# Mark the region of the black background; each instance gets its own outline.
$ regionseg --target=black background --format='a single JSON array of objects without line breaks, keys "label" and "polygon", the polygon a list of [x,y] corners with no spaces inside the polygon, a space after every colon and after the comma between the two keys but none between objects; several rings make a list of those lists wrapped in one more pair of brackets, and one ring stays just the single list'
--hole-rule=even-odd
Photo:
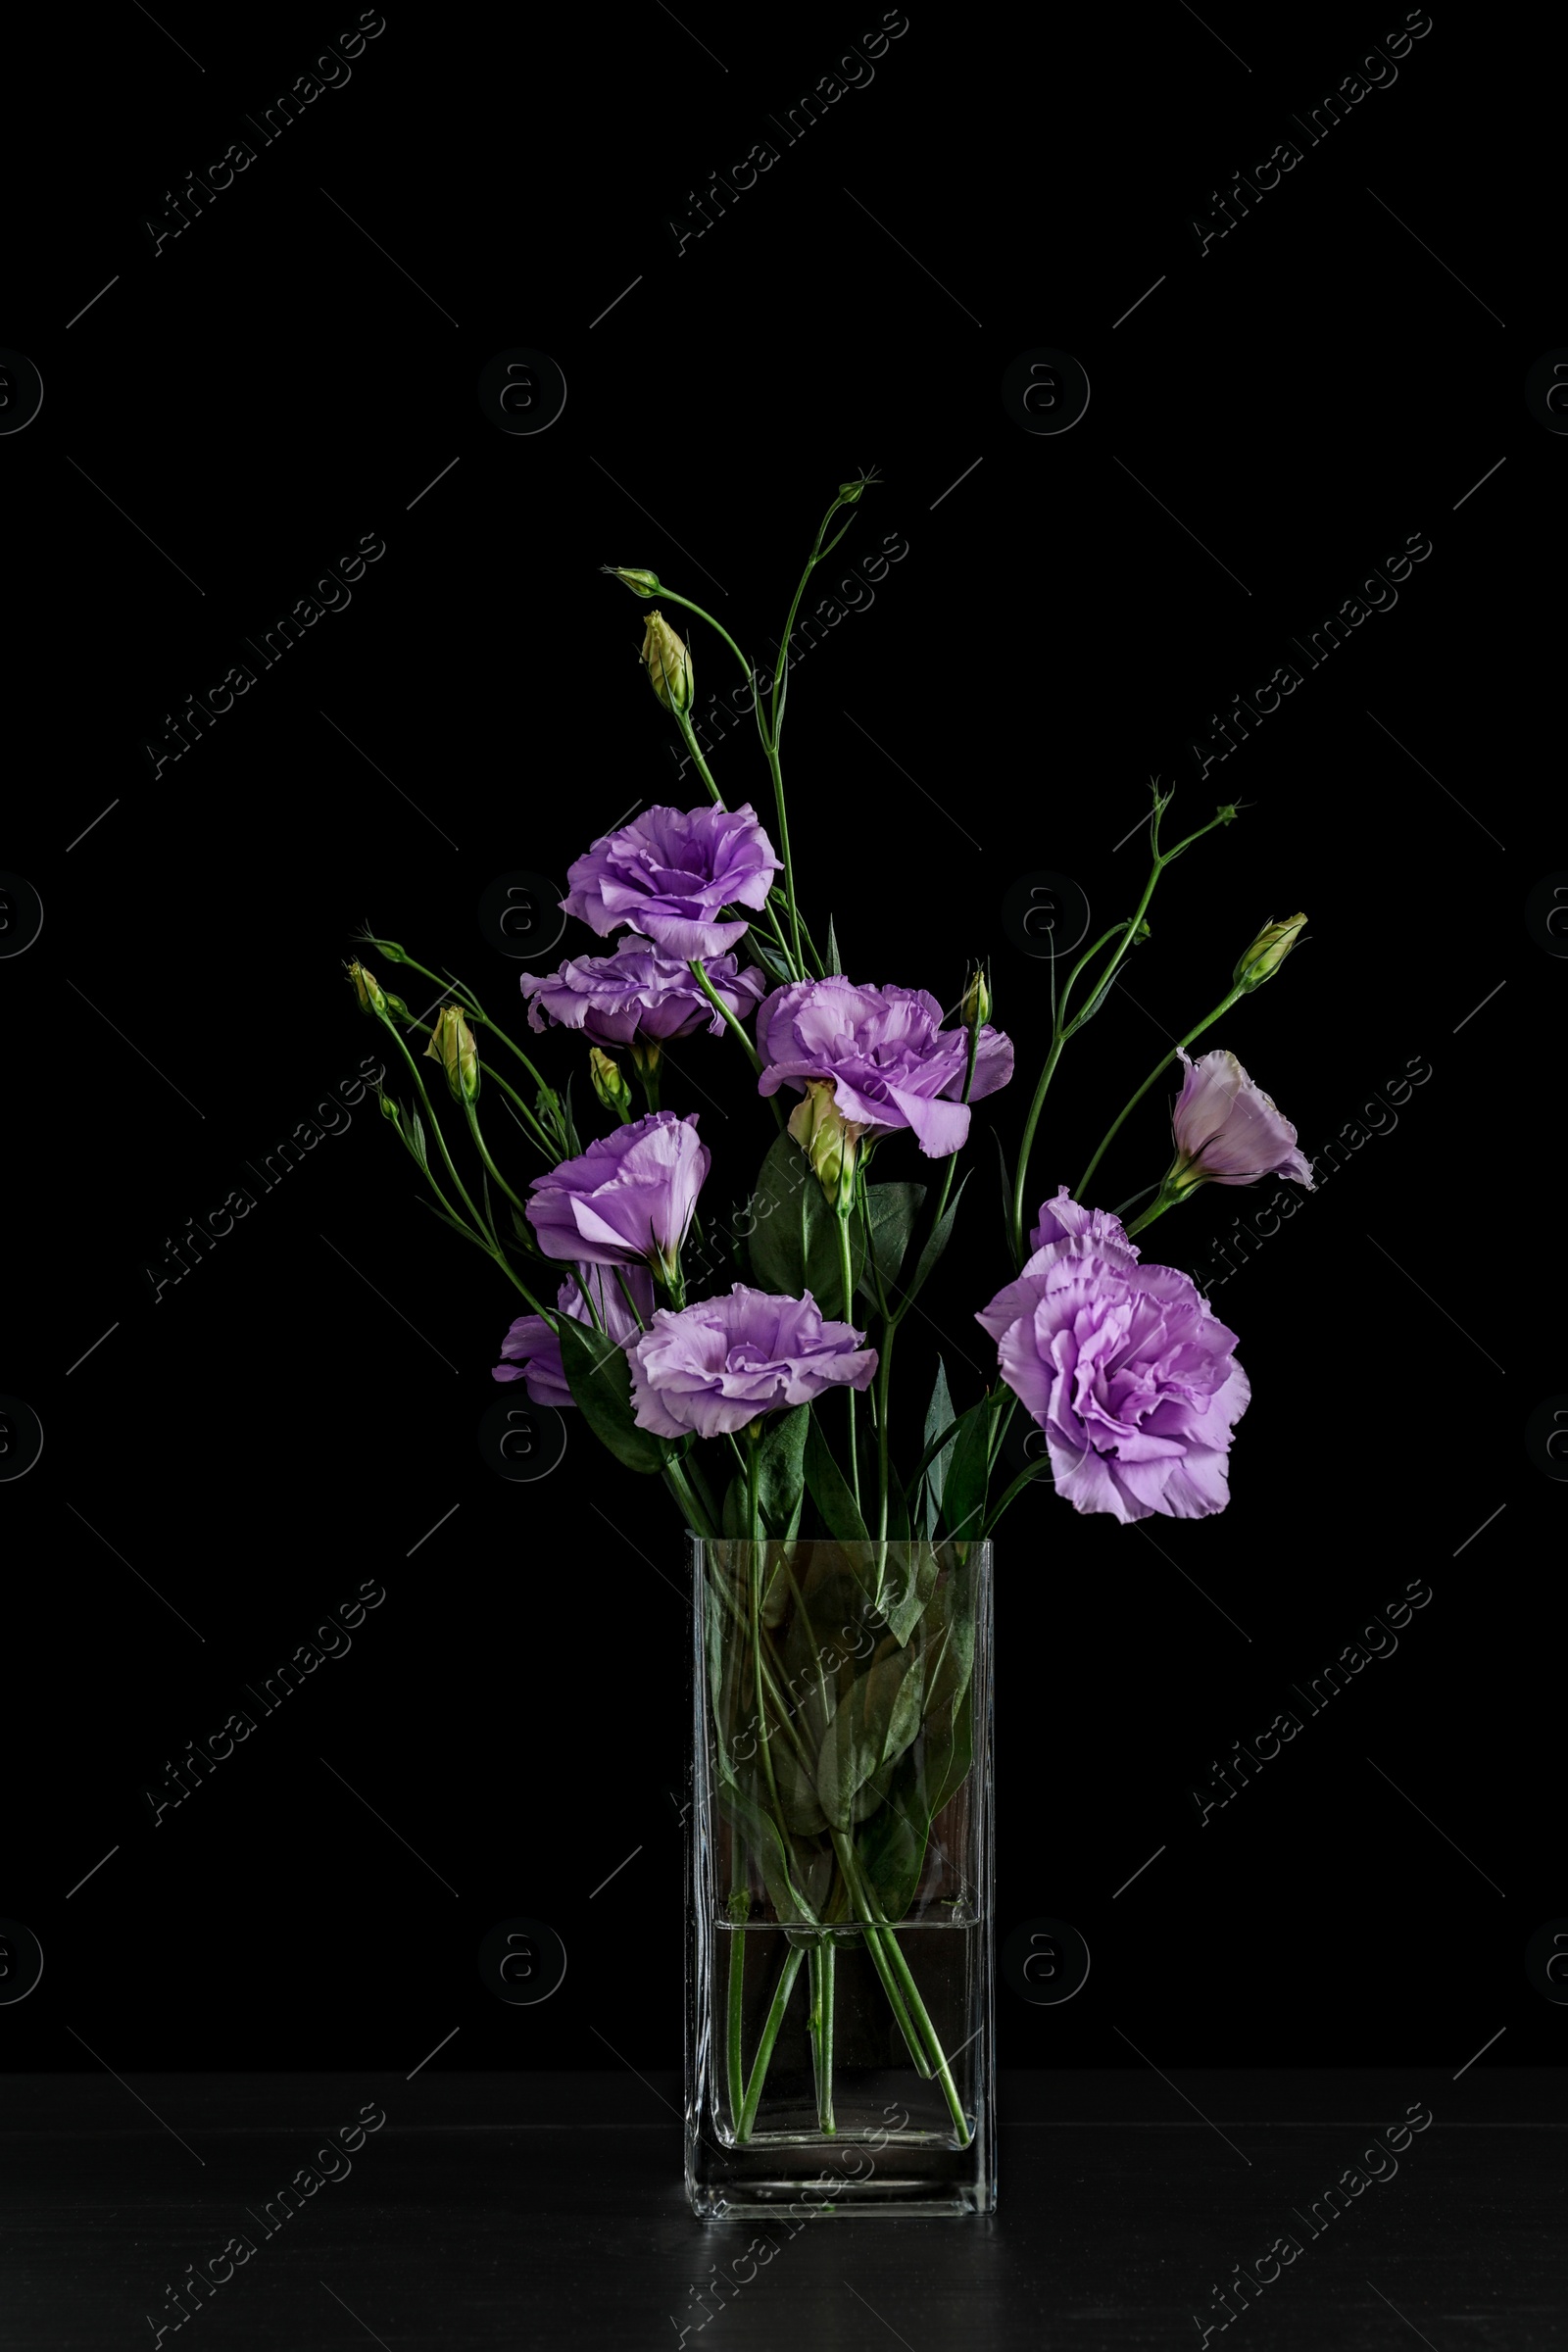
[{"label": "black background", "polygon": [[[480,937],[476,902],[499,873],[564,866],[633,802],[700,799],[635,662],[643,612],[598,565],[652,565],[765,658],[833,485],[875,463],[842,570],[896,532],[908,552],[796,670],[784,750],[805,903],[858,976],[958,994],[968,958],[988,953],[1019,1077],[980,1113],[960,1235],[904,1344],[907,1443],[940,1347],[961,1403],[989,1366],[973,1312],[1005,1278],[991,1124],[1013,1152],[1049,1024],[1043,973],[1000,929],[1007,886],[1038,867],[1079,879],[1102,928],[1135,903],[1150,775],[1179,782],[1175,819],[1245,808],[1160,883],[1151,943],[1058,1072],[1030,1202],[1074,1180],[1111,1116],[1267,917],[1307,909],[1312,941],[1219,1031],[1317,1152],[1415,1058],[1433,1075],[1215,1298],[1254,1385],[1222,1518],[1124,1529],[1032,1493],[1003,1525],[998,1564],[998,1925],[1071,1920],[1095,1955],[1084,1992],[1055,2010],[999,1991],[1003,2061],[1027,2065],[1399,2064],[1555,2061],[1564,2018],[1526,1983],[1525,1940],[1565,1899],[1554,1806],[1556,1496],[1524,1451],[1529,1411],[1559,1387],[1547,1163],[1558,966],[1525,935],[1526,892],[1563,859],[1545,710],[1561,629],[1550,566],[1564,447],[1526,413],[1525,369],[1564,338],[1546,257],[1545,65],[1456,11],[1205,256],[1187,225],[1403,12],[1199,20],[1183,7],[1123,18],[912,16],[861,87],[789,148],[766,124],[879,17],[391,12],[341,87],[265,148],[243,125],[355,12],[24,29],[13,80],[8,341],[43,372],[43,412],[0,456],[9,476],[13,747],[4,863],[42,894],[44,931],[0,976],[9,1068],[11,1251],[0,1386],[42,1417],[43,1457],[0,1501],[10,1571],[8,1838],[0,1908],[42,1939],[43,1984],[0,2018],[0,2066],[145,2068],[412,2066],[453,2029],[440,2068],[676,2064],[687,1680],[681,1540],[671,1505],[572,1428],[562,1465],[539,1485],[503,1484],[475,1446],[512,1295],[415,1205],[408,1164],[368,1101],[156,1305],[144,1269],[377,1048],[339,973],[363,916],[520,1021],[515,967]],[[387,1594],[334,1660],[156,1830],[142,1792],[367,1579]],[[1400,1640],[1205,1828],[1188,1792],[1415,1578],[1434,1593]],[[367,532],[386,548],[333,613],[156,779],[142,746]],[[1433,554],[1206,781],[1188,747],[1414,533]],[[728,1044],[680,1049],[722,1200],[742,1200],[773,1129]],[[480,1937],[517,1913],[554,1923],[570,1965],[547,2006],[504,2008],[479,1984]],[[1027,435],[1003,410],[1003,369],[1042,344],[1077,355],[1094,396],[1069,435]],[[484,363],[520,344],[560,363],[568,403],[544,436],[503,435],[477,403]],[[155,257],[142,220],[242,132],[258,160]],[[764,135],[780,161],[678,257],[666,221]],[[1167,1147],[1159,1088],[1105,1162],[1107,1202],[1158,1175]],[[1160,1228],[1158,1252],[1195,1269],[1248,1195],[1207,1195]],[[760,752],[736,728],[712,756],[725,795],[769,808]],[[729,681],[722,646],[693,624],[699,690]]]}]

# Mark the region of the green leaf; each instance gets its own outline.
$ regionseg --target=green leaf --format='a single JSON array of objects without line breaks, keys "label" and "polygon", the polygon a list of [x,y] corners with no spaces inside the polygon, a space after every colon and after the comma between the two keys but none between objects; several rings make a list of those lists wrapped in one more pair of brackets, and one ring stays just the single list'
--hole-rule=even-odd
[{"label": "green leaf", "polygon": [[901,1646],[906,1645],[925,1609],[937,1583],[939,1564],[935,1548],[928,1543],[907,1545],[904,1564],[896,1570],[891,1589],[885,1584],[881,1606],[888,1625]]},{"label": "green leaf", "polygon": [[868,1821],[858,1841],[858,1852],[875,1892],[882,1918],[895,1924],[906,1916],[922,1874],[929,1831],[929,1819],[915,1755],[907,1752],[900,1761],[888,1788],[886,1801]]},{"label": "green leaf", "polygon": [[781,1738],[772,1741],[772,1761],[781,1803],[789,1829],[803,1835],[816,1835],[825,1831],[827,1823],[812,1781],[786,1740]]},{"label": "green leaf", "polygon": [[[801,1148],[786,1134],[777,1138],[764,1159],[751,1202],[750,1259],[754,1284],[776,1295],[798,1298],[808,1290],[829,1318],[842,1315],[844,1302],[837,1217]],[[863,1261],[863,1248],[856,1221],[850,1227],[852,1295]]]},{"label": "green leaf", "polygon": [[727,1539],[744,1542],[750,1540],[749,1499],[747,1479],[738,1473],[726,1487],[721,1507],[720,1533]]},{"label": "green leaf", "polygon": [[663,1449],[656,1436],[635,1423],[630,1366],[624,1349],[564,1313],[558,1325],[565,1375],[573,1396],[589,1426],[613,1454],[629,1468],[648,1474],[663,1468]]},{"label": "green leaf", "polygon": [[[915,1220],[926,1196],[926,1188],[919,1184],[900,1182],[867,1186],[865,1194],[866,1215],[870,1230],[871,1255],[884,1287],[896,1287]],[[874,1298],[868,1268],[859,1284]]]},{"label": "green leaf", "polygon": [[828,1533],[842,1542],[864,1544],[870,1540],[852,1491],[843,1476],[813,1416],[809,1419],[804,1461],[806,1483]]},{"label": "green leaf", "polygon": [[790,1539],[798,1526],[805,1490],[804,1456],[809,1420],[809,1406],[805,1403],[785,1413],[768,1416],[759,1449],[759,1482],[760,1505],[765,1534]]},{"label": "green leaf", "polygon": [[839,977],[842,973],[842,965],[837,945],[833,921],[830,915],[827,936],[827,943],[824,958],[825,974]]},{"label": "green leaf", "polygon": [[978,1537],[989,1479],[989,1457],[993,1400],[989,1394],[961,1417],[942,1494],[942,1519],[949,1535],[964,1544]]},{"label": "green leaf", "polygon": [[911,1299],[920,1290],[947,1247],[970,1170],[963,1178],[945,1211],[925,1243],[906,1296]]},{"label": "green leaf", "polygon": [[482,1194],[486,1225],[497,1250],[501,1248],[500,1238],[495,1219],[493,1203],[491,1198],[487,1171],[481,1168]]},{"label": "green leaf", "polygon": [[413,1132],[413,1138],[416,1156],[421,1167],[428,1170],[427,1143],[424,1128],[416,1108],[411,1106],[410,1115]]},{"label": "green leaf", "polygon": [[[936,1379],[925,1418],[923,1445],[927,1450],[956,1418],[946,1378],[944,1362],[939,1355]],[[926,1535],[935,1536],[942,1494],[946,1483],[955,1441],[951,1441],[933,1458],[926,1473]]]},{"label": "green leaf", "polygon": [[817,1799],[830,1825],[842,1831],[851,1826],[858,1793],[885,1763],[895,1760],[907,1748],[919,1730],[924,1678],[923,1653],[893,1647],[876,1657],[867,1672],[857,1679],[838,1705],[822,1741],[816,1772]]},{"label": "green leaf", "polygon": [[1000,1162],[1004,1211],[1004,1230],[1010,1252],[1012,1225],[1012,1181],[1009,1175],[1006,1158],[999,1133],[994,1127],[991,1131],[997,1148]]},{"label": "green leaf", "polygon": [[816,1913],[808,1886],[802,1886],[793,1855],[772,1817],[758,1801],[737,1789],[730,1794],[731,1810],[744,1828],[778,1919],[789,1924],[814,1924]]},{"label": "green leaf", "polygon": [[972,1699],[967,1690],[949,1714],[928,1728],[922,1759],[924,1798],[929,1818],[934,1821],[961,1786],[972,1765]]},{"label": "green leaf", "polygon": [[571,1083],[569,1076],[560,1101],[561,1125],[567,1149],[567,1157],[581,1157],[582,1148],[572,1115],[570,1099]]}]

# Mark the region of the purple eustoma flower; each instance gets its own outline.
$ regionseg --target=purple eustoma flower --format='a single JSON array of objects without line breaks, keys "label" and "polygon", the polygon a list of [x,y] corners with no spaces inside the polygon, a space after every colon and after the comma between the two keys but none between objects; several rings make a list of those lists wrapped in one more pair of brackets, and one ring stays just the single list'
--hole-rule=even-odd
[{"label": "purple eustoma flower", "polygon": [[773,873],[782,866],[750,805],[731,811],[709,806],[685,813],[670,808],[652,808],[594,843],[567,870],[569,893],[559,905],[605,936],[623,926],[648,937],[664,955],[689,960],[718,955],[736,946],[749,927],[744,920],[719,920],[726,905],[760,909],[766,902]]},{"label": "purple eustoma flower", "polygon": [[1254,1085],[1233,1054],[1225,1051],[1208,1052],[1193,1062],[1178,1049],[1185,1074],[1182,1091],[1171,1115],[1177,1154],[1165,1181],[1168,1193],[1181,1194],[1207,1180],[1226,1185],[1250,1184],[1266,1175],[1279,1173],[1314,1191],[1310,1159],[1298,1148],[1296,1127],[1280,1113],[1271,1098]]},{"label": "purple eustoma flower", "polygon": [[[619,1275],[608,1267],[583,1265],[558,1289],[558,1307],[590,1330],[594,1328],[585,1289],[590,1291],[606,1338],[623,1348],[645,1326],[653,1311],[653,1280],[645,1268],[632,1266]],[[501,1350],[504,1361],[493,1368],[492,1378],[503,1383],[523,1379],[529,1397],[537,1404],[561,1408],[576,1403],[565,1377],[559,1337],[541,1315],[529,1314],[514,1320]],[[623,1279],[632,1303],[620,1287]]]},{"label": "purple eustoma flower", "polygon": [[[530,1001],[528,1018],[531,1029],[542,1032],[549,1022],[580,1031],[602,1047],[628,1046],[635,1042],[662,1043],[690,1034],[706,1023],[711,1033],[721,1033],[726,1023],[705,994],[685,961],[665,956],[645,939],[634,935],[623,938],[612,956],[569,958],[553,974],[522,974],[521,990]],[[710,958],[704,966],[716,994],[739,1020],[751,1015],[763,995],[767,984],[760,968],[739,969],[734,955]]]},{"label": "purple eustoma flower", "polygon": [[662,1110],[622,1126],[533,1183],[525,1213],[544,1255],[607,1265],[650,1264],[664,1277],[672,1273],[711,1156],[697,1137],[697,1114],[681,1118]]},{"label": "purple eustoma flower", "polygon": [[1223,1509],[1228,1501],[1228,1456],[1234,1426],[1250,1400],[1250,1382],[1232,1353],[1237,1336],[1215,1318],[1185,1273],[1144,1263],[1113,1216],[1084,1209],[1061,1194],[1042,1210],[1037,1234],[1057,1234],[1037,1249],[1020,1273],[976,1318],[998,1343],[1003,1377],[1046,1434],[1054,1487],[1082,1513],[1108,1512],[1124,1523],[1152,1516],[1202,1517]]},{"label": "purple eustoma flower", "polygon": [[[832,1086],[836,1109],[857,1134],[874,1139],[908,1128],[927,1156],[945,1157],[965,1144],[971,1119],[968,1105],[953,1099],[962,1094],[968,1048],[966,1028],[942,1029],[942,1007],[928,992],[858,985],[841,975],[777,988],[758,1011],[756,1037],[761,1063],[759,1091],[768,1097],[787,1084],[803,1092],[814,1083]],[[978,1032],[971,1099],[978,1100],[1006,1084],[1012,1074],[1013,1049],[1006,1036],[985,1024]]]},{"label": "purple eustoma flower", "polygon": [[862,1348],[863,1335],[843,1322],[825,1321],[809,1292],[800,1298],[777,1297],[736,1283],[728,1295],[707,1299],[677,1312],[657,1310],[647,1333],[629,1348],[637,1424],[668,1440],[694,1432],[703,1439],[737,1431],[766,1412],[809,1402],[833,1388],[866,1389],[876,1372],[877,1351]]}]

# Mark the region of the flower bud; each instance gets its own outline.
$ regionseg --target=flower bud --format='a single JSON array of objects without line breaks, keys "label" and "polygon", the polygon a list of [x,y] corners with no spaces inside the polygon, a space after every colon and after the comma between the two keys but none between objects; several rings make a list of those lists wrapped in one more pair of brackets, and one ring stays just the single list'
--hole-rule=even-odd
[{"label": "flower bud", "polygon": [[615,1114],[623,1124],[631,1120],[631,1093],[618,1064],[612,1056],[594,1046],[589,1054],[591,1081],[596,1096],[603,1106]]},{"label": "flower bud", "polygon": [[1307,919],[1303,912],[1282,921],[1267,923],[1239,960],[1233,974],[1233,983],[1250,991],[1272,977],[1295,945]]},{"label": "flower bud", "polygon": [[638,598],[646,598],[661,592],[662,584],[656,574],[649,570],[618,567],[606,565],[601,568],[610,575],[620,579]]},{"label": "flower bud", "polygon": [[378,1089],[377,1096],[382,1114],[401,1130],[402,1118],[401,1108],[394,1100]]},{"label": "flower bud", "polygon": [[368,967],[356,960],[346,966],[347,976],[355,991],[361,1010],[368,1014],[378,1015],[387,1008],[387,1000],[374,975]]},{"label": "flower bud", "polygon": [[684,714],[691,707],[694,689],[691,658],[685,644],[656,609],[648,615],[644,640],[640,655],[657,697],[665,708]]},{"label": "flower bud", "polygon": [[479,1092],[479,1065],[475,1042],[459,1005],[446,1005],[439,1012],[424,1057],[439,1059],[445,1070],[453,1099],[472,1103]]},{"label": "flower bud", "polygon": [[807,1080],[805,1096],[788,1120],[788,1133],[804,1148],[830,1205],[847,1209],[863,1126],[845,1119],[835,1101],[835,1082],[830,1079]]},{"label": "flower bud", "polygon": [[966,986],[961,1003],[962,1019],[966,1028],[977,1028],[989,1020],[992,1008],[992,1000],[986,967],[977,965],[972,972]]}]

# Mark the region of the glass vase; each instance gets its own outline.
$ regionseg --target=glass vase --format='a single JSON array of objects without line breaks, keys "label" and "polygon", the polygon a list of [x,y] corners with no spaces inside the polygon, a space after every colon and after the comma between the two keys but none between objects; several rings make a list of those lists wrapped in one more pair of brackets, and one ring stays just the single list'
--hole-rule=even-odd
[{"label": "glass vase", "polygon": [[848,2214],[960,2215],[995,2209],[991,1786],[991,1545],[983,1542],[753,1542],[690,1537],[694,1699],[688,1886],[686,2105],[687,2184],[693,2208],[704,2219]]}]

